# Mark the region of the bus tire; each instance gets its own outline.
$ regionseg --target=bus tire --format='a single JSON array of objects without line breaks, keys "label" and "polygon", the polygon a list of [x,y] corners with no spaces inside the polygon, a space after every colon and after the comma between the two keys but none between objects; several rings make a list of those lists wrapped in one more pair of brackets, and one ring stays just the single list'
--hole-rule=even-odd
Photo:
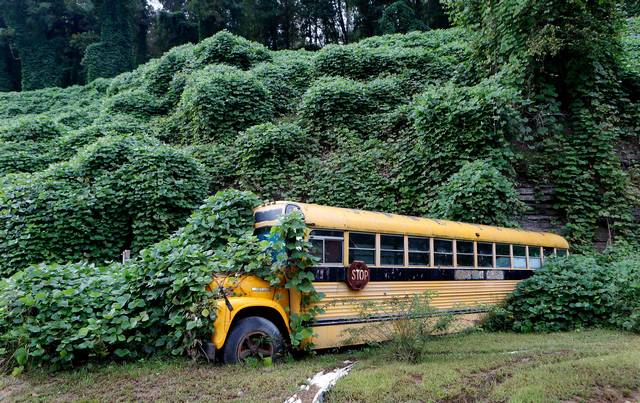
[{"label": "bus tire", "polygon": [[258,359],[270,357],[274,362],[283,355],[284,347],[284,342],[283,337],[277,326],[270,321],[264,318],[256,316],[252,316],[240,319],[230,332],[223,348],[223,359],[226,364],[232,364],[244,362],[246,358],[251,357]]}]

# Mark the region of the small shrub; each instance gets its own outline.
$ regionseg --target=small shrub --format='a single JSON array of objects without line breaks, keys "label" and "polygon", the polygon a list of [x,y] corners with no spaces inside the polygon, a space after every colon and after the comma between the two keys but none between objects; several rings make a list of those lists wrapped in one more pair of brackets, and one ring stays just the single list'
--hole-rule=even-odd
[{"label": "small shrub", "polygon": [[[180,133],[180,140],[190,142],[204,142],[233,140],[238,132],[256,124],[270,120],[273,115],[273,110],[270,100],[270,95],[266,88],[255,78],[249,73],[227,66],[210,66],[194,73],[188,78],[186,86],[175,112],[171,117],[169,124],[170,133]],[[167,135],[168,139],[176,141],[171,135]]]},{"label": "small shrub", "polygon": [[142,89],[134,89],[121,92],[109,98],[104,102],[103,106],[105,114],[117,114],[121,113],[135,116],[146,117],[163,114],[168,111],[168,106],[163,99]]},{"label": "small shrub", "polygon": [[296,198],[293,192],[297,185],[304,182],[303,176],[307,173],[304,164],[309,157],[317,152],[317,144],[313,137],[296,125],[287,123],[277,125],[270,123],[251,127],[236,138],[235,147],[237,155],[237,173],[239,177],[239,183],[245,188],[250,190],[264,198],[274,200]]},{"label": "small shrub", "polygon": [[437,199],[432,203],[429,213],[435,218],[508,227],[519,227],[516,219],[524,211],[525,205],[519,199],[513,183],[501,173],[488,161],[479,160],[467,163],[454,175],[436,189]]},{"label": "small shrub", "polygon": [[271,62],[260,63],[251,70],[255,76],[266,88],[270,92],[275,111],[280,114],[289,114],[294,112],[299,104],[304,93],[311,83],[311,70],[312,64],[308,57],[302,57],[297,52],[284,55],[280,55],[279,58]]},{"label": "small shrub", "polygon": [[301,119],[306,128],[315,132],[321,132],[333,129],[346,128],[359,132],[365,137],[376,137],[376,131],[372,121],[372,117],[393,111],[397,106],[406,101],[400,90],[398,81],[392,78],[378,79],[365,84],[354,80],[338,77],[319,79],[308,89],[303,97],[299,113]]},{"label": "small shrub", "polygon": [[422,360],[427,343],[429,343],[433,336],[445,332],[450,326],[454,318],[452,314],[439,314],[430,304],[433,294],[428,293],[408,295],[401,297],[395,297],[383,303],[364,302],[358,315],[365,323],[377,317],[394,318],[390,320],[365,325],[361,328],[348,331],[349,340],[355,344],[360,343],[364,340],[377,342],[386,341],[383,355],[388,355],[390,359],[406,361],[416,363]]},{"label": "small shrub", "polygon": [[257,63],[270,60],[271,56],[266,48],[262,45],[232,34],[227,31],[221,31],[195,45],[193,49],[193,60],[191,65],[193,69],[200,69],[208,65],[215,64],[226,64],[240,68],[245,70]]},{"label": "small shrub", "polygon": [[322,160],[316,159],[310,162],[311,166],[306,171],[313,174],[308,186],[307,197],[309,202],[324,204],[340,207],[357,208],[390,212],[396,211],[395,200],[395,193],[391,179],[387,174],[392,156],[388,153],[389,149],[380,140],[370,140],[364,143],[356,139],[347,137],[339,143],[338,148]]},{"label": "small shrub", "polygon": [[0,127],[0,140],[7,141],[45,141],[60,136],[66,132],[66,129],[62,126],[53,122],[49,117],[41,115],[42,116],[30,116],[9,121]]}]

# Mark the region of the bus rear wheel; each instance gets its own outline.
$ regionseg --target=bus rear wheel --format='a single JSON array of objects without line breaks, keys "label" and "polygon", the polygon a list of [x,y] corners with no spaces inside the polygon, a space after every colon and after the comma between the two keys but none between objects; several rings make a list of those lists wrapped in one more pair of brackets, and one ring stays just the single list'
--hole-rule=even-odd
[{"label": "bus rear wheel", "polygon": [[230,364],[244,362],[248,359],[254,359],[261,360],[269,357],[274,361],[281,357],[284,350],[284,343],[282,335],[278,328],[269,320],[256,316],[252,316],[239,320],[230,333],[226,342],[223,348],[223,358],[225,363]]}]

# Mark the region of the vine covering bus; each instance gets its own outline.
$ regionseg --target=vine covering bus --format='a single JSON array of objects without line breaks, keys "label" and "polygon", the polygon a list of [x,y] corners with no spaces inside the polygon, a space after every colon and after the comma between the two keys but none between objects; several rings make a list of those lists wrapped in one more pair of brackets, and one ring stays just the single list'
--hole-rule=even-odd
[{"label": "vine covering bus", "polygon": [[[556,234],[465,223],[285,201],[259,206],[254,212],[255,232],[259,237],[267,234],[283,215],[295,210],[302,211],[314,253],[320,262],[313,268],[315,289],[325,295],[321,303],[325,311],[316,316],[313,325],[313,346],[318,349],[341,346],[354,341],[349,332],[363,325],[362,306],[366,303],[381,303],[396,298],[428,292],[432,294],[430,306],[438,312],[461,314],[477,312],[483,307],[500,302],[512,291],[518,282],[529,277],[551,256],[567,255],[569,246],[564,238]],[[267,282],[254,276],[245,276],[238,281],[231,296],[219,304],[211,346],[224,361],[230,363],[241,361],[251,356],[274,356],[281,351],[290,333],[289,314],[300,312],[300,296],[296,291],[270,287]],[[389,318],[372,316],[365,319],[368,324]]]}]

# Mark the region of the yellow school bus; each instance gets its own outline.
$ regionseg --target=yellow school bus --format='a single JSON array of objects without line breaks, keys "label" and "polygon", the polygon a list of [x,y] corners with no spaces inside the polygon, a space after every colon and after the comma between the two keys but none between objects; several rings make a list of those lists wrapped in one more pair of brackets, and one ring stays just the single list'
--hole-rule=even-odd
[{"label": "yellow school bus", "polygon": [[[439,312],[462,314],[477,312],[504,299],[520,281],[527,278],[544,263],[546,257],[567,255],[569,246],[564,238],[555,234],[432,219],[285,201],[259,206],[254,212],[256,236],[265,237],[282,216],[294,210],[300,210],[310,231],[309,238],[319,262],[312,270],[315,276],[314,287],[325,296],[320,303],[326,310],[315,318],[313,343],[315,348],[337,347],[350,342],[349,330],[362,325],[361,305],[367,302],[380,303],[393,298],[428,292],[432,293],[431,306]],[[254,276],[245,276],[238,280],[231,295],[219,304],[211,346],[224,361],[230,363],[241,361],[251,356],[273,356],[281,352],[289,334],[289,313],[300,312],[300,296],[294,291],[270,287],[268,283]],[[367,324],[384,318],[371,317],[366,319]]]}]

